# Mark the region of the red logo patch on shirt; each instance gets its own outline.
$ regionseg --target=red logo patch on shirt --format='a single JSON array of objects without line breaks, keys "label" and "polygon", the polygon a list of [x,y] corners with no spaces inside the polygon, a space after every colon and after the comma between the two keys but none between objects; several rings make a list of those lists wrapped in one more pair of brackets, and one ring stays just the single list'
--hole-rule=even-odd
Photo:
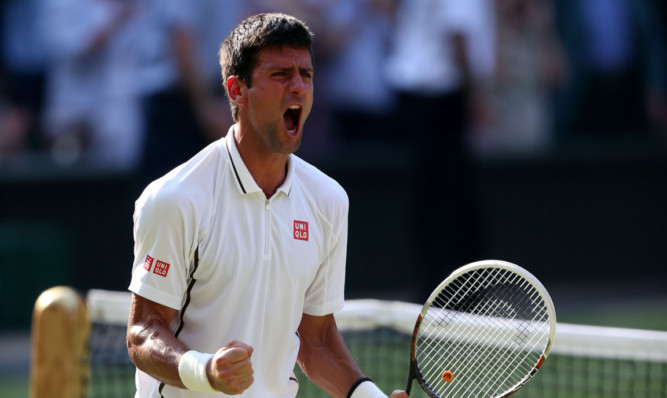
[{"label": "red logo patch on shirt", "polygon": [[143,268],[147,270],[148,271],[150,271],[151,268],[154,260],[154,258],[149,255],[147,255],[147,256],[144,263]]},{"label": "red logo patch on shirt", "polygon": [[169,269],[170,265],[171,264],[163,262],[159,260],[158,260],[155,265],[153,272],[154,273],[161,276],[166,277]]},{"label": "red logo patch on shirt", "polygon": [[294,239],[308,241],[308,222],[294,220]]}]

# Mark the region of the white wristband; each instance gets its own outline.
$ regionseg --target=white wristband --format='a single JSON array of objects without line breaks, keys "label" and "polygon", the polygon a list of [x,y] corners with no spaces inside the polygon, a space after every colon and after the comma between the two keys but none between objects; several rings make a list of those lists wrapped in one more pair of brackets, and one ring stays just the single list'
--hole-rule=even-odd
[{"label": "white wristband", "polygon": [[213,356],[213,354],[199,352],[194,350],[190,350],[183,354],[179,362],[178,369],[180,379],[187,389],[194,391],[205,392],[211,392],[215,393],[219,392],[211,387],[207,374],[207,366],[208,362]]},{"label": "white wristband", "polygon": [[388,398],[372,381],[364,381],[356,387],[350,396],[350,398]]}]

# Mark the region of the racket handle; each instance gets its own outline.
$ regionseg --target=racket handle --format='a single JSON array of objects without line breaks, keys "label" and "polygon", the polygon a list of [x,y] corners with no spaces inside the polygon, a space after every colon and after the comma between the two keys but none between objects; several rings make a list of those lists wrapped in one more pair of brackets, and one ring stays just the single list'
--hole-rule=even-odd
[{"label": "racket handle", "polygon": [[410,362],[410,368],[407,387],[406,387],[405,391],[409,397],[411,391],[412,385],[416,375],[418,374],[417,372],[417,368],[416,361],[412,360]]}]

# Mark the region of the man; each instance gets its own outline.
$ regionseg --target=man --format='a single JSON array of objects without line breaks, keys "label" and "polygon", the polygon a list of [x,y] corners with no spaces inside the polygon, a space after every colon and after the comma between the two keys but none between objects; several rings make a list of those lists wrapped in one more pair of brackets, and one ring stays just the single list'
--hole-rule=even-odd
[{"label": "man", "polygon": [[[137,397],[190,397],[209,396],[201,392],[220,392],[248,397],[295,397],[299,386],[292,372],[296,360],[312,381],[335,397],[382,397],[386,396],[360,372],[338,333],[332,313],[342,309],[347,232],[348,197],[336,182],[292,154],[300,145],[304,123],[313,103],[313,68],[310,31],[300,20],[283,14],[258,14],[240,23],[223,42],[220,53],[223,79],[235,122],[226,137],[212,144],[185,163],[148,186],[135,205],[135,260],[130,290],[134,292],[127,338],[129,354],[137,367]],[[403,391],[394,391],[392,398],[408,397]]]}]

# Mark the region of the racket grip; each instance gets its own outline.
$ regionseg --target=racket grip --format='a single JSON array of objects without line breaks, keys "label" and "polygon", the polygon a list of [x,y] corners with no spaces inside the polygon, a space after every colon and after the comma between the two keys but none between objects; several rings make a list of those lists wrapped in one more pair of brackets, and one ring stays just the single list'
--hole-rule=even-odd
[{"label": "racket grip", "polygon": [[411,360],[408,381],[407,386],[405,390],[408,396],[410,395],[413,382],[417,373],[417,368],[416,361]]}]

